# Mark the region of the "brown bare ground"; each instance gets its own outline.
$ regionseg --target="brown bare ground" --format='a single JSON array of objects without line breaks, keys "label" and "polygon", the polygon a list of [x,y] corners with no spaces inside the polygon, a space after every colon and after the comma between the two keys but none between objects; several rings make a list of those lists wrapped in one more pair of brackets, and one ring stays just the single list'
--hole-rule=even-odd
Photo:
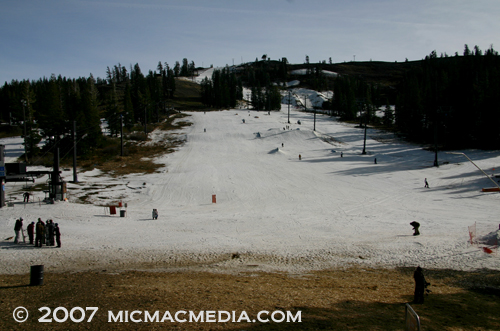
[{"label": "brown bare ground", "polygon": [[[112,273],[106,271],[74,273],[45,273],[43,286],[29,286],[29,275],[0,275],[0,330],[7,330],[354,330],[404,330],[405,304],[413,300],[413,269],[353,269],[320,271],[301,274],[248,272],[235,274],[223,274],[194,271],[173,272],[145,271],[131,271]],[[424,304],[412,305],[421,318],[422,330],[500,330],[500,271],[488,271],[466,272],[446,270],[424,270],[432,291],[426,298]],[[236,311],[236,319],[244,310],[253,320],[259,311],[291,311],[295,317],[300,310],[301,323],[227,322],[223,323],[131,322],[108,322],[108,310],[116,315],[120,311],[131,312],[135,310],[141,311],[135,318],[144,319],[144,311],[154,312],[159,310],[159,320],[167,310],[173,315],[180,310],[199,312],[210,310]],[[39,323],[38,319],[44,315],[37,309],[45,306],[54,309],[58,307],[98,307],[98,311],[91,322]],[[13,318],[13,310],[19,306],[25,306],[31,314],[25,323],[16,323]]]},{"label": "brown bare ground", "polygon": [[[179,130],[186,126],[191,126],[191,122],[179,120],[189,115],[179,113],[167,119],[161,123],[149,124],[148,129],[148,133],[158,128],[163,133],[161,139],[151,144],[151,137],[146,138],[144,132],[134,132],[133,135],[138,136],[144,135],[141,140],[137,141],[129,139],[125,139],[124,148],[124,156],[120,156],[121,152],[120,142],[119,138],[115,138],[114,144],[109,145],[103,150],[98,151],[95,156],[89,159],[79,161],[79,164],[82,169],[89,170],[96,168],[107,174],[117,177],[133,173],[138,173],[147,174],[155,172],[164,165],[153,161],[156,157],[173,152],[185,142],[178,134],[171,133],[172,130]],[[66,166],[70,166],[69,160],[66,160]]]}]

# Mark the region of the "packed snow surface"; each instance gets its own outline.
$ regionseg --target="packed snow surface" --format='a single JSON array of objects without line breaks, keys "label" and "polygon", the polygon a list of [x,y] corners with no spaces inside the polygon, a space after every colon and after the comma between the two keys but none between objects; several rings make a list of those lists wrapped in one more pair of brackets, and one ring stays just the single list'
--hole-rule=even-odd
[{"label": "packed snow surface", "polygon": [[[287,104],[280,111],[272,113],[240,110],[189,113],[192,125],[175,133],[186,140],[176,152],[159,157],[154,161],[165,165],[158,173],[147,175],[137,174],[112,179],[97,170],[78,173],[79,184],[68,183],[68,201],[59,201],[52,205],[43,203],[44,193],[36,190],[29,204],[22,203],[23,183],[6,183],[6,196],[15,206],[0,208],[0,248],[1,273],[27,273],[31,265],[42,264],[49,272],[91,270],[199,268],[203,270],[255,270],[299,272],[315,269],[356,266],[376,267],[421,266],[425,268],[446,268],[469,270],[481,268],[500,269],[498,253],[486,254],[480,245],[470,245],[468,227],[476,223],[477,235],[486,235],[498,230],[499,193],[482,193],[480,189],[494,184],[462,155],[439,153],[440,167],[433,167],[434,153],[396,139],[390,134],[368,129],[366,145],[367,154],[363,154],[363,130],[318,113],[316,127],[313,132],[313,114],[291,110],[289,125]],[[52,219],[59,224],[62,235],[62,248],[46,247],[38,248],[4,239],[14,235],[14,222],[19,217],[24,218],[24,229],[31,221]],[[464,152],[491,176],[500,164],[500,152],[469,150]],[[23,151],[20,137],[0,140],[7,148],[7,160],[11,161]],[[104,205],[122,200],[126,216],[111,215]],[[420,236],[413,236],[411,221],[420,222]],[[66,181],[72,181],[72,169],[65,169],[63,175]],[[78,204],[78,198],[86,195],[92,204]],[[159,220],[151,220],[153,207],[159,210]],[[424,177],[428,180],[431,188],[424,188]],[[45,176],[34,184],[46,182]]]},{"label": "packed snow surface", "polygon": [[[290,72],[290,74],[295,75],[307,75],[308,73],[308,69],[298,69]],[[330,71],[325,70],[321,70],[321,73],[326,76],[333,77],[337,77],[338,75],[338,73]]]}]

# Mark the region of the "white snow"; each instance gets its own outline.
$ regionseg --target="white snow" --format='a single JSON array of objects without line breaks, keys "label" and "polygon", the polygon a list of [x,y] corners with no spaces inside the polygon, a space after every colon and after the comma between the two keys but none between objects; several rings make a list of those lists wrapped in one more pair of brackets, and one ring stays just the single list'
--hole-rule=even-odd
[{"label": "white snow", "polygon": [[[366,145],[367,154],[362,156],[363,130],[323,115],[317,115],[316,132],[312,131],[314,114],[291,110],[290,119],[291,125],[287,123],[288,110],[285,104],[280,112],[261,112],[242,110],[191,113],[186,119],[194,124],[178,132],[187,142],[175,152],[154,160],[165,165],[158,173],[147,175],[137,174],[116,178],[106,177],[99,171],[78,173],[79,184],[68,183],[69,202],[56,202],[53,206],[37,202],[44,197],[44,192],[35,192],[32,203],[22,204],[23,183],[6,183],[6,198],[17,202],[13,206],[0,209],[0,248],[1,273],[28,273],[30,265],[43,264],[49,272],[102,269],[139,269],[153,267],[158,269],[187,267],[208,270],[238,270],[250,266],[254,269],[299,272],[314,269],[354,266],[381,267],[415,266],[469,270],[481,268],[500,269],[498,253],[486,254],[480,247],[468,245],[468,227],[476,222],[478,237],[498,230],[498,193],[481,193],[481,187],[491,187],[491,182],[461,155],[439,153],[440,168],[432,167],[434,154],[417,146],[399,141],[389,134],[369,129]],[[14,222],[19,217],[24,218],[24,229],[31,221],[52,219],[61,226],[62,248],[45,247],[41,249],[4,239],[14,235]],[[500,151],[463,151],[489,174],[500,164]],[[22,152],[21,138],[1,139],[6,146],[8,161]],[[111,215],[104,205],[119,201],[127,204],[126,217]],[[411,221],[420,222],[420,236],[412,236]],[[79,197],[90,193],[91,204],[77,203]],[[72,169],[65,169],[63,175],[66,181],[72,181]],[[159,210],[159,220],[150,219],[153,207]],[[428,178],[430,189],[424,188],[424,178]],[[231,258],[233,253],[239,253],[240,258]],[[216,203],[212,203],[212,195],[216,195]],[[45,176],[36,183],[45,183]]]},{"label": "white snow", "polygon": [[283,92],[282,100],[281,102],[288,105],[289,102],[293,106],[302,108],[307,107],[307,109],[321,108],[324,102],[332,98],[333,94],[333,91],[329,91],[319,92],[314,90],[302,88],[294,88],[289,91]]},{"label": "white snow", "polygon": [[[290,74],[295,75],[307,75],[308,73],[308,69],[299,69],[295,70],[291,70]],[[338,73],[326,70],[321,70],[321,73],[326,76],[333,77],[337,77],[338,75]]]}]

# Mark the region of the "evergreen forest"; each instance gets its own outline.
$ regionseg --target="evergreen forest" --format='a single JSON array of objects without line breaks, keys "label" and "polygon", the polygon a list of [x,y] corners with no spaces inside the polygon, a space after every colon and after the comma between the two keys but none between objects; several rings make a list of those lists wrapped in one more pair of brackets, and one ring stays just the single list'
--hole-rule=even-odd
[{"label": "evergreen forest", "polygon": [[[214,70],[211,78],[204,79],[197,89],[199,109],[215,109],[239,107],[270,111],[280,109],[283,95],[287,93],[287,82],[300,79],[300,87],[321,91],[333,91],[334,97],[323,104],[323,111],[344,121],[370,125],[396,132],[409,141],[437,146],[441,149],[471,148],[488,149],[500,149],[500,131],[496,127],[500,121],[500,55],[491,47],[484,52],[476,46],[471,50],[466,44],[462,54],[449,55],[432,52],[420,61],[393,63],[385,62],[309,63],[308,59],[302,64],[289,64],[285,57],[273,62],[265,55],[259,60],[238,66],[227,67]],[[159,61],[156,69],[143,74],[138,64],[126,68],[120,64],[107,68],[105,78],[83,77],[74,79],[54,75],[34,81],[29,80],[6,82],[0,89],[0,119],[3,131],[15,131],[25,137],[26,158],[28,162],[56,144],[66,150],[71,150],[74,134],[78,144],[78,156],[92,155],[95,150],[104,146],[107,136],[117,136],[123,128],[129,132],[134,130],[134,126],[159,121],[168,115],[180,77],[193,77],[200,69],[186,59],[172,67]],[[292,73],[297,69],[305,69],[307,74],[298,76]],[[335,77],[324,75],[325,69],[340,74]],[[106,134],[102,129],[102,118],[106,124]],[[243,86],[251,92],[243,96]],[[38,143],[47,141],[43,148]]]}]

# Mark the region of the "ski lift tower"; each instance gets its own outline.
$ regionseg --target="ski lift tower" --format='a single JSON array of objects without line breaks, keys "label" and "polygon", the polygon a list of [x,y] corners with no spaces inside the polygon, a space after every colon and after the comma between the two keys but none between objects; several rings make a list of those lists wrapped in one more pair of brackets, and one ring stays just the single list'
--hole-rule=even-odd
[{"label": "ski lift tower", "polygon": [[287,83],[288,97],[288,122],[290,125],[290,112],[291,94],[291,88],[300,84],[300,81],[296,80],[292,81]]},{"label": "ski lift tower", "polygon": [[5,146],[4,145],[0,145],[0,208],[2,208],[5,204],[5,181],[6,173],[5,169],[4,150]]},{"label": "ski lift tower", "polygon": [[55,200],[59,200],[61,201],[65,200],[67,191],[66,182],[63,181],[60,175],[59,164],[59,148],[56,148],[56,150],[54,153],[54,161],[53,170],[50,175],[49,186],[49,198]]}]

